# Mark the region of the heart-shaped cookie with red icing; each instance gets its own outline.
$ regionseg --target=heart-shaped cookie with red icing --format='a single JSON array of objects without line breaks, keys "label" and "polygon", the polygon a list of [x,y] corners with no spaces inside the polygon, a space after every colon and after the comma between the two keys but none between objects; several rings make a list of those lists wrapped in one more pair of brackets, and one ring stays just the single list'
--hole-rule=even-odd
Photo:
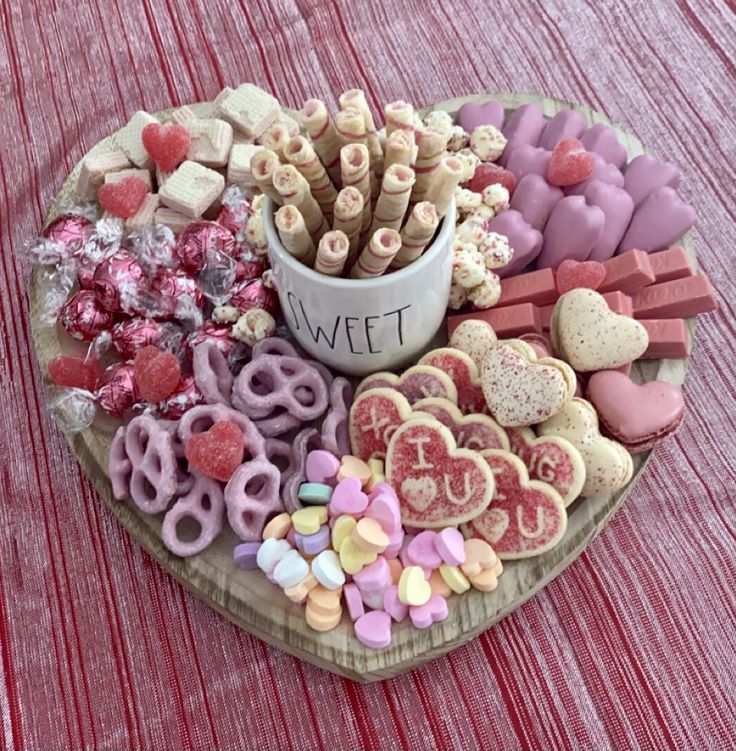
[{"label": "heart-shaped cookie with red icing", "polygon": [[424,355],[419,362],[420,365],[426,365],[436,367],[450,377],[457,390],[457,404],[461,412],[465,414],[475,414],[487,412],[488,409],[480,382],[480,375],[478,367],[471,357],[458,349],[447,347],[433,350]]},{"label": "heart-shaped cookie with red icing", "polygon": [[483,513],[461,527],[465,537],[479,537],[489,542],[500,559],[519,559],[538,555],[552,549],[562,538],[567,528],[567,516],[562,498],[551,486],[536,480],[530,480],[525,465],[517,456],[502,450],[489,450],[481,453],[493,473],[495,484],[494,495],[489,506]]},{"label": "heart-shaped cookie with red icing", "polygon": [[493,496],[494,483],[491,471],[484,459],[477,452],[458,448],[450,431],[437,420],[411,419],[394,432],[389,442],[385,465],[386,481],[394,487],[400,503],[402,522],[407,525],[425,528],[436,528],[456,525],[474,518],[485,510]]},{"label": "heart-shaped cookie with red icing", "polygon": [[419,364],[409,368],[400,376],[387,372],[379,372],[366,377],[359,385],[356,391],[357,396],[373,388],[392,388],[400,393],[412,404],[421,399],[431,397],[435,397],[447,399],[457,404],[457,389],[449,375],[434,366],[423,364]]},{"label": "heart-shaped cookie with red icing", "polygon": [[354,400],[349,413],[349,432],[352,450],[355,456],[366,462],[370,459],[385,459],[388,443],[394,431],[408,419],[412,412],[411,406],[402,394],[391,388],[378,387],[365,390]]}]

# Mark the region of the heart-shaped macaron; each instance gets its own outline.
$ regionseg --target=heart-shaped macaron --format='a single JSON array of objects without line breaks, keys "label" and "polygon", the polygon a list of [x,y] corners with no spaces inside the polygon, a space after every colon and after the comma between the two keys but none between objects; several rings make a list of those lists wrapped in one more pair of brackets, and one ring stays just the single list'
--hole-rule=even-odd
[{"label": "heart-shaped macaron", "polygon": [[173,172],[186,158],[191,140],[191,135],[188,129],[182,125],[174,124],[149,123],[144,128],[141,134],[141,139],[146,150],[156,165],[165,172]]},{"label": "heart-shaped macaron", "polygon": [[141,207],[149,192],[149,188],[145,181],[137,177],[130,176],[116,182],[103,184],[99,189],[98,200],[104,210],[119,218],[129,218],[135,215]]},{"label": "heart-shaped macaron", "polygon": [[565,138],[555,146],[550,157],[547,170],[547,179],[550,184],[561,187],[580,183],[591,175],[594,164],[594,156],[587,151],[581,141],[576,138]]},{"label": "heart-shaped macaron", "polygon": [[601,263],[594,261],[579,262],[568,258],[560,264],[555,273],[555,281],[559,296],[575,288],[585,288],[596,290],[600,287],[606,277],[606,269]]},{"label": "heart-shaped macaron", "polygon": [[242,464],[245,446],[242,429],[234,422],[225,420],[217,422],[207,431],[195,434],[188,438],[185,445],[185,455],[191,468],[204,476],[224,482],[229,481],[236,469]]},{"label": "heart-shaped macaron", "polygon": [[401,508],[402,522],[406,525],[431,528],[456,525],[473,518],[485,510],[493,494],[494,483],[490,469],[477,452],[458,448],[449,430],[435,420],[414,419],[405,423],[395,431],[389,443],[386,460],[386,480],[395,488]]},{"label": "heart-shaped macaron", "polygon": [[518,559],[538,555],[554,547],[562,538],[566,530],[567,516],[562,498],[551,486],[536,480],[530,480],[525,466],[519,458],[504,450],[488,450],[482,454],[492,471],[496,485],[493,498],[487,510],[463,526],[463,533],[468,537],[479,537],[489,542],[500,559]]},{"label": "heart-shaped macaron", "polygon": [[577,288],[566,293],[559,298],[553,310],[551,324],[554,334],[553,339],[559,352],[576,371],[585,372],[617,368],[638,359],[648,348],[648,333],[641,323],[627,316],[613,313],[602,295],[590,289]]},{"label": "heart-shaped macaron", "polygon": [[594,373],[589,380],[586,389],[586,394],[598,413],[601,425],[606,433],[621,443],[632,453],[646,451],[671,434],[680,426],[684,412],[684,401],[680,387],[667,382],[656,380],[637,385],[626,375],[617,371],[608,370]]},{"label": "heart-shaped macaron", "polygon": [[457,391],[457,405],[463,414],[472,414],[486,412],[487,408],[480,382],[480,376],[478,367],[470,356],[456,349],[449,347],[445,347],[430,351],[419,360],[419,364],[432,366],[447,374],[453,382]]},{"label": "heart-shaped macaron", "polygon": [[459,124],[467,133],[471,133],[477,127],[484,125],[491,125],[500,130],[502,128],[504,120],[504,106],[498,101],[494,100],[490,100],[482,103],[477,103],[469,102],[462,105],[458,111],[457,119]]},{"label": "heart-shaped macaron", "polygon": [[392,388],[378,387],[362,391],[352,404],[349,415],[349,432],[353,454],[364,461],[385,458],[388,443],[393,433],[411,414],[411,406],[404,396]]}]

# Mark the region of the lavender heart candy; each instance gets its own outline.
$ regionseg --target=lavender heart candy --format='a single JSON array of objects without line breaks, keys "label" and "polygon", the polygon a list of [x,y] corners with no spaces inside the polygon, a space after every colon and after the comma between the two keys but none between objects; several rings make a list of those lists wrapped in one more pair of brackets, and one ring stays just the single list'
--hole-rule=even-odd
[{"label": "lavender heart candy", "polygon": [[554,208],[545,227],[543,248],[537,260],[537,268],[551,267],[555,268],[564,260],[572,260],[583,261],[587,259],[592,249],[602,234],[605,218],[603,211],[596,206],[587,206],[583,196],[568,196],[559,201]]},{"label": "lavender heart candy", "polygon": [[539,108],[533,104],[524,105],[513,112],[503,128],[503,133],[507,140],[507,145],[499,161],[505,167],[509,157],[516,147],[525,144],[536,146],[547,122]]},{"label": "lavender heart candy", "polygon": [[536,230],[543,231],[550,214],[557,203],[563,198],[564,194],[560,188],[550,185],[543,176],[535,174],[528,174],[519,181],[510,203],[510,209],[520,212],[525,221]]},{"label": "lavender heart candy", "polygon": [[498,270],[499,276],[503,277],[517,273],[536,258],[542,247],[542,234],[527,223],[519,211],[510,209],[494,217],[488,224],[489,231],[498,233],[507,237],[510,245],[514,250],[513,260],[506,266]]},{"label": "lavender heart candy", "polygon": [[586,128],[585,122],[580,114],[574,110],[570,109],[563,109],[556,114],[546,125],[539,141],[539,147],[546,149],[550,151],[562,140],[566,138],[579,138]]},{"label": "lavender heart candy", "polygon": [[531,174],[536,174],[545,177],[551,156],[551,152],[545,149],[532,146],[528,144],[523,144],[515,148],[510,154],[507,161],[506,168],[516,175],[517,179],[520,179],[526,175]]},{"label": "lavender heart candy", "polygon": [[566,195],[583,195],[591,183],[597,180],[620,188],[624,187],[624,176],[616,166],[606,161],[603,157],[594,152],[594,165],[593,170],[589,178],[577,184],[566,187],[564,191]]},{"label": "lavender heart candy", "polygon": [[633,248],[649,252],[668,248],[686,233],[693,225],[696,215],[695,208],[681,199],[673,188],[665,186],[655,190],[636,208],[628,229],[618,248],[619,253]]},{"label": "lavender heart candy", "polygon": [[504,120],[504,109],[502,104],[494,99],[483,103],[467,103],[461,106],[458,112],[458,123],[467,133],[471,133],[477,127],[483,125],[491,125],[500,130],[502,128]]},{"label": "lavender heart candy", "polygon": [[633,198],[624,190],[595,180],[589,186],[585,193],[585,200],[589,206],[597,206],[603,211],[605,218],[603,230],[598,240],[595,244],[587,260],[602,262],[612,257],[620,241],[627,229],[634,211]]},{"label": "lavender heart candy", "polygon": [[627,156],[626,148],[620,143],[613,129],[608,126],[601,123],[597,123],[583,133],[580,139],[586,150],[598,153],[608,162],[614,165],[620,169],[626,164]]},{"label": "lavender heart candy", "polygon": [[632,197],[636,208],[657,188],[668,186],[674,189],[678,188],[680,177],[680,170],[676,165],[669,162],[661,162],[648,155],[639,155],[633,159],[627,167],[624,176],[624,188]]}]

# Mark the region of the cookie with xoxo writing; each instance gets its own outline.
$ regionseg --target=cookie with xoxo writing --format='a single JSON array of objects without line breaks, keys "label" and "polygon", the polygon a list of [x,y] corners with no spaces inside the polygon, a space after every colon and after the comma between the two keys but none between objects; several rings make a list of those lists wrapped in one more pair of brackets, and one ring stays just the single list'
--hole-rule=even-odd
[{"label": "cookie with xoxo writing", "polygon": [[412,412],[411,405],[401,393],[391,388],[380,387],[366,389],[357,397],[350,408],[349,419],[349,432],[353,455],[366,462],[371,459],[385,459],[389,441],[395,430],[407,420]]},{"label": "cookie with xoxo writing", "polygon": [[451,378],[443,371],[433,366],[420,364],[410,367],[400,376],[387,372],[379,372],[365,378],[359,385],[356,391],[356,395],[360,395],[367,390],[375,388],[392,388],[400,393],[412,404],[420,399],[431,397],[441,397],[457,403],[457,389]]}]

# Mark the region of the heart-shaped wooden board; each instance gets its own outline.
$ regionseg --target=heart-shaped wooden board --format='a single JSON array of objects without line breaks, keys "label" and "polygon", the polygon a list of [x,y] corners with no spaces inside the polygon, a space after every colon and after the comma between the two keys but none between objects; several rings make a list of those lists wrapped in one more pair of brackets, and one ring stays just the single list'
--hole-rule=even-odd
[{"label": "heart-shaped wooden board", "polygon": [[[394,626],[391,646],[379,651],[367,649],[358,642],[346,613],[339,627],[323,635],[307,628],[301,606],[292,603],[258,571],[246,572],[235,568],[231,553],[238,540],[231,531],[224,532],[204,553],[184,560],[169,553],[160,540],[161,518],[145,515],[132,503],[115,501],[105,470],[109,445],[118,423],[100,420],[84,432],[66,435],[69,445],[108,507],[133,537],[166,571],[232,622],[270,644],[318,666],[357,681],[368,682],[394,676],[441,656],[478,635],[528,600],[575,560],[623,503],[647,465],[651,452],[634,456],[635,472],[630,484],[617,493],[577,500],[568,509],[568,530],[559,546],[536,558],[508,562],[498,588],[492,593],[471,592],[450,598],[449,618],[421,632],[406,622]],[[565,108],[574,108],[589,124],[600,122],[612,125],[631,158],[645,151],[639,140],[594,111],[579,105],[534,95],[506,94],[484,94],[444,101],[423,110],[440,109],[455,113],[464,102],[481,102],[495,97],[509,110],[531,102],[537,104],[548,117]],[[58,328],[42,324],[38,274],[34,272],[30,293],[32,328],[37,355],[48,386],[47,366],[50,358],[80,346]],[[637,361],[631,374],[639,383],[657,378],[677,384],[683,383],[688,360]],[[71,205],[79,169],[78,164],[63,186],[46,220],[53,219],[64,205]],[[689,234],[682,240],[694,269],[697,265]],[[90,153],[101,153],[111,148],[110,137],[96,146]],[[688,320],[689,337],[694,337],[695,319]],[[435,346],[443,346],[444,330],[439,335]],[[159,113],[165,121],[167,113]]]}]

